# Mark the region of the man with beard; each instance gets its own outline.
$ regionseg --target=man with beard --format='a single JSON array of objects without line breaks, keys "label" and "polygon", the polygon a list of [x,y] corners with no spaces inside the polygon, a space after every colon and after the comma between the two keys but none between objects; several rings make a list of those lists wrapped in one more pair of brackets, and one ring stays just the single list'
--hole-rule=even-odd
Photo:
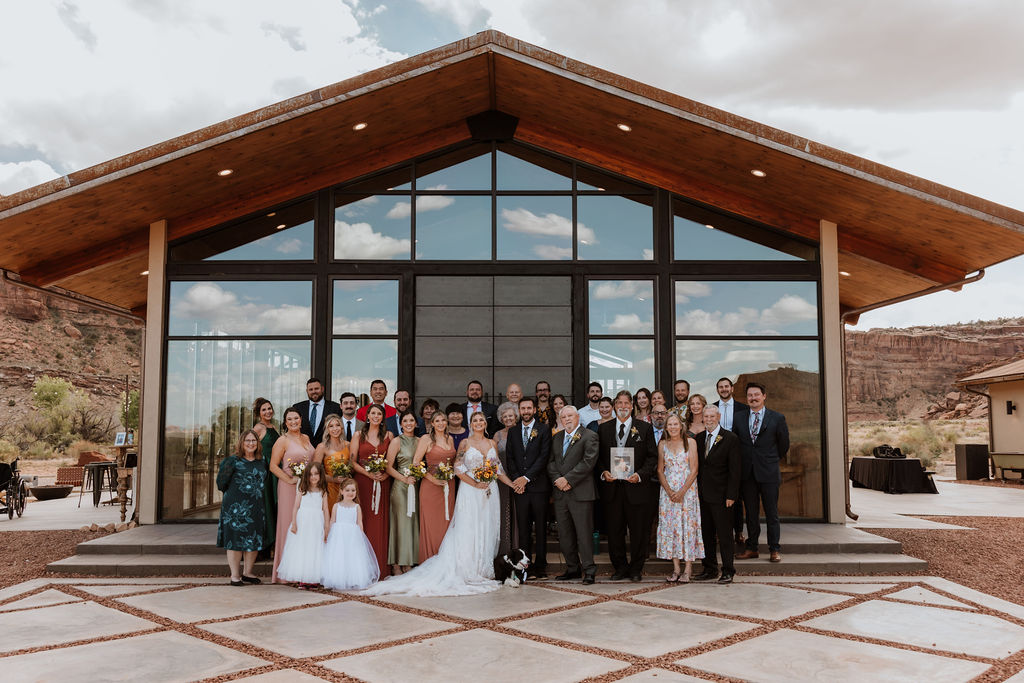
[{"label": "man with beard", "polygon": [[578,412],[581,424],[585,426],[600,418],[599,406],[599,402],[603,395],[603,390],[602,385],[598,382],[592,382],[588,385],[587,394],[588,403],[579,409]]}]

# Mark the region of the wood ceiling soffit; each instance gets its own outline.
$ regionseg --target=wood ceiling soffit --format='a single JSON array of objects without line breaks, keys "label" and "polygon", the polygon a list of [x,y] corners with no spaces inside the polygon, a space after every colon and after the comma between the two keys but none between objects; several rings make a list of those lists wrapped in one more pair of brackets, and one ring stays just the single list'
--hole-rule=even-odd
[{"label": "wood ceiling soffit", "polygon": [[140,254],[130,259],[114,264],[108,264],[85,273],[71,276],[61,281],[60,287],[129,310],[147,303],[147,277],[140,274],[148,268],[148,254]]},{"label": "wood ceiling soffit", "polygon": [[22,269],[19,274],[25,281],[41,287],[56,283],[74,275],[84,274],[91,270],[118,263],[130,259],[139,253],[148,252],[149,231],[146,227],[112,241],[96,245],[92,245],[61,255],[48,256],[45,260]]}]

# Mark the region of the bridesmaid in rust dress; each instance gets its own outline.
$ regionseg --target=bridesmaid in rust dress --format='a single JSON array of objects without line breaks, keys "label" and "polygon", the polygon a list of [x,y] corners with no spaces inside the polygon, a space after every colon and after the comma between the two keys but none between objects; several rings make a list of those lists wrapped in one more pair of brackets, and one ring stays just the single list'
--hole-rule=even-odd
[{"label": "bridesmaid in rust dress", "polygon": [[278,480],[277,507],[277,524],[276,537],[278,545],[275,549],[272,581],[277,582],[277,570],[283,554],[284,545],[288,534],[288,529],[291,524],[299,478],[292,473],[291,466],[299,463],[308,464],[312,461],[315,451],[307,436],[301,433],[302,417],[298,410],[289,407],[284,414],[285,434],[277,439],[272,450],[269,470]]},{"label": "bridesmaid in rust dress", "polygon": [[[388,557],[390,514],[389,516],[390,480],[386,472],[369,472],[365,467],[372,456],[385,457],[393,435],[384,426],[384,411],[379,405],[371,404],[367,411],[366,420],[361,431],[354,436],[349,450],[357,456],[352,462],[358,489],[360,505],[362,509],[363,529],[372,546],[377,559],[381,578],[390,576],[390,567],[387,563]],[[375,482],[379,484],[376,511],[373,510]]]},{"label": "bridesmaid in rust dress", "polygon": [[448,422],[446,415],[438,411],[433,415],[428,433],[421,437],[414,458],[414,464],[426,461],[428,472],[420,484],[419,513],[419,522],[420,526],[418,559],[420,564],[437,553],[453,515],[455,500],[455,480],[447,482],[449,488],[447,518],[445,512],[444,481],[435,478],[438,465],[444,462],[453,464],[457,452],[452,438],[447,431]]}]

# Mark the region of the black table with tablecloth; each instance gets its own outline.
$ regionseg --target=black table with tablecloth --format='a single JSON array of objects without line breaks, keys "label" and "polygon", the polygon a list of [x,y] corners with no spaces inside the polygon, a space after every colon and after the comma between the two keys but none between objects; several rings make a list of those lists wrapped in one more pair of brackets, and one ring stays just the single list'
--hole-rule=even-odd
[{"label": "black table with tablecloth", "polygon": [[854,487],[871,489],[893,494],[906,493],[938,493],[933,480],[925,471],[919,458],[891,458],[855,457],[851,459],[850,478]]}]

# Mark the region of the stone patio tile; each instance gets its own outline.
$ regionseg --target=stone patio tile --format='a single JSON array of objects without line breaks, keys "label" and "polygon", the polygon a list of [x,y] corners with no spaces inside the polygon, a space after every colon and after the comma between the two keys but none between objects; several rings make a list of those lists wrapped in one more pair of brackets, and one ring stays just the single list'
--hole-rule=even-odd
[{"label": "stone patio tile", "polygon": [[784,629],[677,662],[686,666],[724,676],[767,683],[791,683],[795,681],[818,681],[822,683],[862,683],[866,681],[950,683],[967,682],[990,668],[986,664],[866,643]]},{"label": "stone patio tile", "polygon": [[868,594],[895,587],[896,584],[890,583],[881,583],[877,584],[867,583],[796,583],[792,585],[813,590],[818,589],[854,594]]},{"label": "stone patio tile", "polygon": [[594,605],[561,611],[557,613],[509,622],[505,626],[519,631],[594,647],[648,657],[657,656],[712,641],[755,628],[757,625],[729,619],[684,613],[678,611],[617,601],[608,601]]},{"label": "stone patio tile", "polygon": [[12,610],[53,605],[79,601],[82,599],[75,597],[54,589],[48,589],[34,595],[0,606],[0,612],[10,611]]},{"label": "stone patio tile", "polygon": [[90,602],[80,602],[17,612],[7,612],[0,615],[0,652],[7,652],[34,647],[55,645],[76,641],[141,631],[156,627],[155,623]]},{"label": "stone patio tile", "polygon": [[957,601],[921,587],[911,587],[889,594],[884,597],[937,606],[949,606],[965,608],[974,610],[976,608],[967,604]]},{"label": "stone patio tile", "polygon": [[75,588],[100,597],[105,597],[127,595],[158,590],[174,586],[176,584],[122,584],[120,585],[77,585]]},{"label": "stone patio tile", "polygon": [[318,656],[458,627],[454,624],[355,601],[348,601],[277,614],[203,625],[204,630],[293,657]]},{"label": "stone patio tile", "polygon": [[996,617],[954,611],[921,605],[911,605],[877,600],[873,600],[803,622],[804,626],[886,640],[925,648],[992,658],[1003,658],[1024,648],[1024,628]]},{"label": "stone patio tile", "polygon": [[247,677],[235,679],[233,683],[312,683],[325,680],[318,677],[292,669],[284,669]]},{"label": "stone patio tile", "polygon": [[518,588],[506,587],[498,590],[478,595],[447,597],[422,597],[394,596],[382,598],[381,602],[391,603],[426,610],[460,618],[479,620],[485,620],[505,617],[574,604],[591,599],[586,596],[541,588],[525,586]]},{"label": "stone patio tile", "polygon": [[760,584],[735,584],[724,586],[705,584],[687,584],[636,597],[635,599],[662,604],[676,605],[693,609],[731,615],[780,620],[830,606],[851,599],[845,596]]},{"label": "stone patio tile", "polygon": [[371,683],[383,682],[406,683],[410,681],[469,681],[486,679],[487,683],[521,683],[525,681],[543,681],[547,683],[566,683],[623,669],[630,665],[626,662],[481,629],[476,629],[429,639],[416,643],[321,662],[322,666]]},{"label": "stone patio tile", "polygon": [[156,633],[53,650],[33,653],[3,659],[3,679],[9,681],[77,681],[92,680],[158,683],[177,683],[233,673],[269,663],[231,649],[173,631]]},{"label": "stone patio tile", "polygon": [[920,581],[951,594],[978,604],[984,607],[1016,617],[1024,620],[1024,605],[1007,601],[939,577],[923,577]]},{"label": "stone patio tile", "polygon": [[664,669],[654,668],[620,679],[620,683],[706,683],[705,679],[702,679],[687,675],[678,673]]},{"label": "stone patio tile", "polygon": [[167,592],[119,598],[119,602],[183,623],[187,623],[212,619],[224,619],[250,614],[319,603],[339,599],[335,596],[300,590],[282,585],[263,584],[235,587],[228,585],[206,586]]},{"label": "stone patio tile", "polygon": [[[624,582],[599,582],[589,585],[584,585],[578,582],[558,582],[556,585],[574,590],[581,591],[598,595],[617,595],[631,591],[649,587],[655,584],[647,583],[642,583],[638,584],[626,581]],[[656,585],[664,585],[663,581]]]}]

